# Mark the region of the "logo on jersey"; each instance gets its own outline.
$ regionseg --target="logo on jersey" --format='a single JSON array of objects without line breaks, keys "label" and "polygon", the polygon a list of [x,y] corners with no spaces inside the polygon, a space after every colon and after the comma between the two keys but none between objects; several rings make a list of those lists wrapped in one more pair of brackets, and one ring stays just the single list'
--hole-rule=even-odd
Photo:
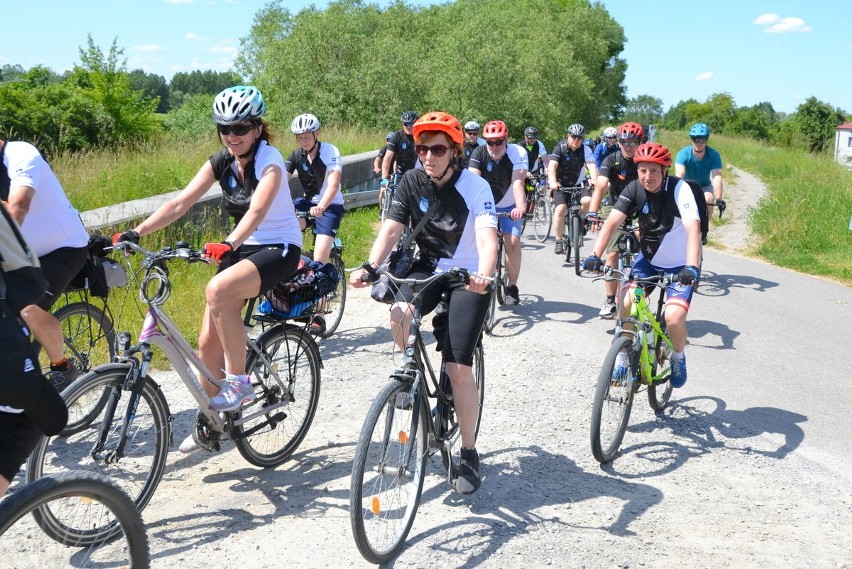
[{"label": "logo on jersey", "polygon": [[493,209],[493,203],[489,201],[485,202],[485,210],[486,208],[488,210]]},{"label": "logo on jersey", "polygon": [[646,201],[643,206],[642,211],[643,214],[648,214],[650,211],[649,203]]},{"label": "logo on jersey", "polygon": [[486,168],[488,172],[492,172],[494,168],[494,163],[488,160]]},{"label": "logo on jersey", "polygon": [[401,145],[401,149],[406,149],[408,145],[406,141],[403,141]]},{"label": "logo on jersey", "polygon": [[303,171],[307,172],[309,170],[309,166],[307,162],[304,162],[303,161],[302,166]]},{"label": "logo on jersey", "polygon": [[230,189],[235,189],[237,186],[237,182],[235,177],[231,174],[228,176],[227,183],[226,181],[227,185]]},{"label": "logo on jersey", "polygon": [[419,207],[420,211],[424,212],[424,213],[428,211],[429,207],[429,202],[428,198],[424,197],[420,197]]},{"label": "logo on jersey", "polygon": [[30,358],[26,358],[24,362],[24,372],[31,372],[31,371],[35,370],[35,366]]}]

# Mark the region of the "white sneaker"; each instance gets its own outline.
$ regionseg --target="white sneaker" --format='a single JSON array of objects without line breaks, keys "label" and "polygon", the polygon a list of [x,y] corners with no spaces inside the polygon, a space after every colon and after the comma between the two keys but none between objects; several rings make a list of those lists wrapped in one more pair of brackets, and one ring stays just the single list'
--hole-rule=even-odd
[{"label": "white sneaker", "polygon": [[233,411],[246,404],[256,399],[256,395],[250,381],[249,377],[245,375],[240,375],[226,374],[226,378],[223,381],[223,386],[217,395],[210,400],[209,409],[219,412]]},{"label": "white sneaker", "polygon": [[603,306],[599,313],[599,317],[603,319],[607,319],[612,318],[615,316],[617,310],[615,302],[610,302],[608,299]]},{"label": "white sneaker", "polygon": [[191,434],[185,438],[178,447],[178,451],[183,454],[189,454],[199,449],[198,445]]}]

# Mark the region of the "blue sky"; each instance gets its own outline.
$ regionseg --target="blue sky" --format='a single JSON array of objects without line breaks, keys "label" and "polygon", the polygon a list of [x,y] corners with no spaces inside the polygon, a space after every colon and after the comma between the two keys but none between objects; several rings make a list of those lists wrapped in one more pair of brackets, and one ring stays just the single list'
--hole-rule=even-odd
[{"label": "blue sky", "polygon": [[[852,5],[846,0],[817,0],[810,2],[779,0],[654,1],[604,0],[603,5],[624,28],[628,41],[622,56],[629,62],[626,83],[629,98],[646,93],[662,99],[665,108],[690,97],[703,101],[716,92],[730,92],[738,107],[769,101],[777,111],[791,112],[810,95],[852,114],[852,81],[848,67],[852,56]],[[117,36],[130,69],[140,68],[170,79],[175,72],[199,69],[228,70],[239,50],[239,39],[247,35],[256,12],[266,4],[266,0],[4,0],[4,40],[0,48],[0,64],[21,64],[25,69],[41,63],[59,73],[79,62],[79,48],[85,45],[88,32],[105,52]],[[284,5],[294,13],[312,3],[322,9],[328,1],[284,0]],[[409,4],[433,4],[423,0]]]}]

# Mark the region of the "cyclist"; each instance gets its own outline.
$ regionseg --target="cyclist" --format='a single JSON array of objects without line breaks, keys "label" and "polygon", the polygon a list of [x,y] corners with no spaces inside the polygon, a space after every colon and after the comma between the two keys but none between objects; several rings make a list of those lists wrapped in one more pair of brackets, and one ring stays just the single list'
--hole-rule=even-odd
[{"label": "cyclist", "polygon": [[[456,482],[456,490],[465,494],[475,492],[480,485],[479,458],[476,448],[476,419],[478,411],[478,399],[472,368],[473,354],[489,305],[488,280],[478,275],[493,275],[496,266],[497,236],[493,198],[487,182],[466,170],[457,168],[456,159],[462,156],[463,135],[461,125],[455,117],[443,112],[428,112],[416,122],[413,131],[423,168],[407,172],[403,177],[395,200],[370,252],[370,262],[375,268],[391,252],[408,224],[416,225],[435,199],[441,204],[416,238],[420,253],[413,265],[409,277],[422,278],[457,266],[466,268],[472,272],[469,284],[463,285],[441,280],[423,291],[423,314],[435,309],[444,290],[449,292],[448,327],[443,350],[459,422],[462,442],[460,470]],[[402,348],[408,335],[412,295],[411,289],[403,286],[400,292],[404,299],[391,307],[391,319],[395,342]],[[356,287],[366,286],[364,268],[351,273],[351,283]]]},{"label": "cyclist", "polygon": [[503,120],[496,120],[487,122],[482,132],[487,145],[477,148],[471,155],[468,168],[471,172],[483,177],[489,184],[498,212],[507,212],[511,218],[501,218],[499,221],[503,235],[505,250],[505,264],[509,283],[506,290],[507,301],[511,304],[519,304],[519,293],[517,285],[521,264],[522,255],[520,238],[524,215],[526,211],[526,198],[524,183],[526,175],[527,159],[525,150],[518,145],[508,143],[509,132]]},{"label": "cyclist", "polygon": [[[223,191],[223,205],[236,224],[221,243],[205,243],[204,254],[220,266],[206,288],[206,303],[199,340],[199,355],[209,372],[224,371],[225,375],[221,388],[200,376],[200,382],[211,399],[210,408],[216,411],[231,411],[255,399],[249,377],[245,375],[245,335],[241,311],[246,301],[273,287],[293,274],[300,260],[302,237],[285,173],[285,162],[280,152],[270,144],[271,134],[263,118],[266,107],[261,93],[254,86],[236,86],[225,89],[215,97],[212,114],[223,148],[204,163],[185,189],[133,229],[113,236],[113,242],[127,241],[138,242],[140,236],[159,230],[180,218],[201,198],[214,182],[218,181]],[[196,448],[190,435],[179,448],[183,452],[190,452]]]},{"label": "cyclist", "polygon": [[613,127],[607,127],[603,132],[603,142],[598,143],[595,148],[593,154],[598,168],[600,168],[605,157],[613,153],[617,150],[616,141],[617,143],[617,130]]},{"label": "cyclist", "polygon": [[386,136],[386,142],[378,151],[373,163],[373,172],[377,175],[381,176],[381,168],[384,156],[386,152],[387,148],[387,143],[393,135],[393,132],[389,132]]},{"label": "cyclist", "polygon": [[[630,183],[621,193],[603,227],[593,248],[593,254],[584,261],[585,270],[599,271],[603,263],[600,257],[604,254],[606,245],[616,228],[629,216],[637,216],[640,228],[640,250],[630,272],[633,278],[646,278],[656,275],[659,270],[678,275],[677,282],[666,290],[665,316],[668,332],[673,344],[671,382],[674,387],[682,387],[688,378],[684,350],[687,339],[686,318],[695,285],[699,277],[698,267],[701,256],[701,239],[698,207],[705,205],[696,203],[689,185],[677,177],[669,183],[667,173],[672,161],[669,149],[657,143],[646,143],[638,147],[633,159],[637,165],[638,179]],[[620,309],[622,317],[628,314],[633,300],[633,284],[627,288]]]},{"label": "cyclist", "polygon": [[538,138],[539,132],[537,128],[533,126],[528,126],[524,131],[524,135],[523,139],[518,140],[516,144],[522,147],[527,153],[528,162],[527,165],[527,173],[526,177],[531,178],[541,167],[546,171],[549,162],[549,158],[544,145]]},{"label": "cyclist", "polygon": [[21,233],[34,255],[38,256],[49,289],[38,303],[24,307],[20,314],[35,338],[44,349],[50,363],[49,378],[59,393],[76,378],[79,372],[76,366],[65,358],[64,336],[60,322],[51,314],[51,308],[72,280],[83,268],[88,257],[88,234],[76,209],[72,206],[55,174],[36,148],[27,142],[0,140],[0,199],[6,202],[8,211],[21,228]]},{"label": "cyclist", "polygon": [[[597,178],[597,168],[591,151],[588,146],[583,144],[585,129],[583,125],[575,123],[568,127],[566,137],[555,146],[549,157],[548,173],[550,192],[555,208],[552,225],[552,229],[556,240],[555,249],[555,254],[563,254],[564,250],[562,241],[565,227],[565,218],[569,206],[564,193],[555,193],[559,186],[568,187],[577,185],[586,181],[587,168],[593,181]],[[582,191],[581,202],[583,213],[587,212],[592,193],[587,189]]]},{"label": "cyclist", "polygon": [[[637,168],[633,158],[640,141],[644,135],[644,130],[638,123],[628,122],[619,126],[616,133],[618,141],[618,150],[604,159],[595,182],[595,188],[589,207],[587,219],[593,222],[597,222],[599,209],[608,188],[610,197],[609,202],[615,204],[623,189],[631,182],[637,179]],[[614,281],[604,281],[606,300],[599,313],[600,318],[612,318],[616,312],[615,298],[618,284]],[[618,252],[612,249],[618,235],[614,235],[606,250],[606,264],[612,267],[617,266]]]},{"label": "cyclist", "polygon": [[[314,217],[313,232],[315,236],[313,260],[324,264],[329,262],[331,252],[344,212],[344,199],[340,189],[340,183],[342,172],[342,159],[339,151],[333,144],[318,141],[318,134],[321,125],[318,117],[306,113],[295,117],[291,124],[291,131],[295,136],[300,148],[295,149],[285,162],[285,168],[291,177],[297,176],[305,192],[305,197],[294,200],[295,210],[308,213]],[[311,325],[311,332],[318,334],[324,333],[326,328],[325,320],[322,315],[314,315]],[[305,220],[300,218],[300,227],[305,228]]]},{"label": "cyclist", "polygon": [[486,144],[485,140],[479,136],[481,125],[477,121],[471,120],[464,124],[464,134],[463,155],[461,159],[461,168],[467,168],[469,161],[471,155],[475,149]]},{"label": "cyclist", "polygon": [[[675,175],[683,179],[695,180],[702,186],[706,203],[711,205],[723,197],[722,161],[719,152],[707,145],[711,131],[708,125],[704,123],[696,123],[690,129],[689,133],[692,143],[679,151],[675,161]],[[708,205],[708,215],[710,215],[710,206]]]},{"label": "cyclist", "polygon": [[402,129],[393,133],[386,146],[386,152],[382,163],[381,180],[380,185],[385,188],[389,182],[390,175],[394,173],[400,175],[415,167],[417,158],[414,148],[414,140],[412,136],[414,122],[418,119],[418,114],[414,111],[407,111],[401,114]]}]

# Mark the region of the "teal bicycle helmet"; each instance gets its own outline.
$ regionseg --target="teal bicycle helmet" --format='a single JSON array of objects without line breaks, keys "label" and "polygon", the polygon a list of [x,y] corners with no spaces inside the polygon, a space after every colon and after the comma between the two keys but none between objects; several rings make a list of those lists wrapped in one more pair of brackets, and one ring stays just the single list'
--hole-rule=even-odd
[{"label": "teal bicycle helmet", "polygon": [[701,138],[709,138],[710,134],[710,129],[708,125],[704,123],[695,123],[691,128],[689,132],[689,137],[694,138],[698,137]]}]

